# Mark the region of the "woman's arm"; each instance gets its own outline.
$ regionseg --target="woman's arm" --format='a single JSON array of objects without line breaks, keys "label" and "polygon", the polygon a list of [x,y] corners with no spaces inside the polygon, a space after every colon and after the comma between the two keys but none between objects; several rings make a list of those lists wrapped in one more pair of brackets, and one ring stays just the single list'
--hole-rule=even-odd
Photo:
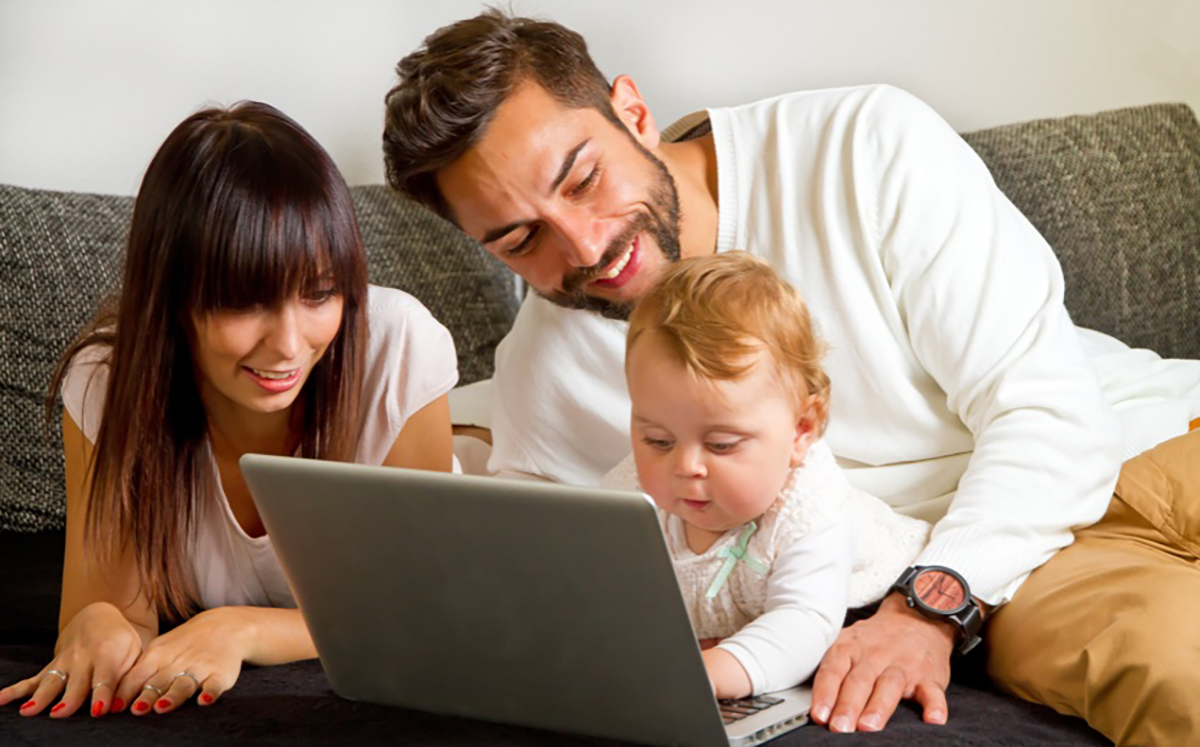
[{"label": "woman's arm", "polygon": [[236,683],[244,663],[267,666],[316,657],[317,653],[300,611],[296,609],[226,606],[203,611],[149,643],[141,657],[121,681],[116,694],[122,701],[130,703],[133,715],[143,715],[153,710],[158,713],[170,712],[197,694],[199,705],[211,705]]},{"label": "woman's arm", "polygon": [[70,717],[91,694],[93,715],[102,715],[123,705],[112,698],[115,687],[158,631],[157,617],[139,588],[139,579],[131,547],[124,546],[112,557],[87,544],[86,531],[93,447],[67,412],[63,412],[63,435],[67,518],[62,593],[59,623],[60,631],[53,660],[35,676],[0,690],[0,706],[22,698],[21,715],[38,715],[61,697],[51,710],[52,718]]},{"label": "woman's arm", "polygon": [[97,547],[89,547],[85,538],[91,485],[91,470],[94,448],[64,408],[63,415],[63,442],[65,466],[66,520],[64,567],[59,623],[60,634],[81,609],[98,602],[113,604],[143,634],[145,642],[157,634],[158,618],[145,596],[141,594],[133,548],[124,545],[117,556],[104,563],[99,559],[107,554]]},{"label": "woman's arm", "polygon": [[384,466],[400,467],[435,471],[450,472],[453,468],[452,430],[448,395],[442,395],[413,414],[404,424],[399,435],[383,461]]}]

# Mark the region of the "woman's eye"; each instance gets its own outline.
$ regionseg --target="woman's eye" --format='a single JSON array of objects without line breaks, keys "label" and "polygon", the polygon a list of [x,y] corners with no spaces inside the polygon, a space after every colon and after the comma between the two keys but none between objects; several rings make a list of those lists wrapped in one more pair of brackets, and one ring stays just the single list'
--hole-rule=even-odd
[{"label": "woman's eye", "polygon": [[311,305],[320,305],[332,299],[337,293],[336,288],[328,288],[308,292],[305,296],[304,300]]}]

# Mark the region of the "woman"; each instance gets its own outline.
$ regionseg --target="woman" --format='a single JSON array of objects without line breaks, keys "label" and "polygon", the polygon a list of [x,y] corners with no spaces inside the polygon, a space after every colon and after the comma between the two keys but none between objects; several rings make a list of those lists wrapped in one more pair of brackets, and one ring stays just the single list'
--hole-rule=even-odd
[{"label": "woman", "polygon": [[[451,336],[414,298],[397,290],[367,287],[364,253],[348,188],[327,153],[297,124],[266,104],[244,103],[227,110],[205,110],[186,119],[167,138],[147,170],[135,205],[120,296],[66,352],[50,391],[62,391],[67,505],[66,550],[59,636],[54,658],[38,675],[0,690],[0,706],[22,698],[21,714],[68,717],[89,700],[93,717],[128,709],[136,715],[169,712],[194,696],[208,706],[235,684],[243,664],[279,664],[317,655],[236,462],[244,452],[276,454],[449,471],[453,462],[447,393],[458,379]],[[178,625],[160,635],[159,617]]]}]

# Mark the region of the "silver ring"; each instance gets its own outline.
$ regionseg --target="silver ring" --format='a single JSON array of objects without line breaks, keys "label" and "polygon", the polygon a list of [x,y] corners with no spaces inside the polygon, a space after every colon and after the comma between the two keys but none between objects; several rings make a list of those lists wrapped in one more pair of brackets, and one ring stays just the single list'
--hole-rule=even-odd
[{"label": "silver ring", "polygon": [[162,697],[164,693],[162,689],[150,683],[146,683],[142,689],[143,691],[148,690],[155,692],[158,697]]},{"label": "silver ring", "polygon": [[172,682],[181,677],[186,677],[191,679],[196,685],[197,689],[201,689],[202,685],[198,677],[189,671],[181,671],[172,676]]},{"label": "silver ring", "polygon": [[67,674],[59,670],[55,669],[49,669],[43,674],[43,678],[47,675],[54,675],[60,678],[63,684],[65,684],[68,678]]},{"label": "silver ring", "polygon": [[93,691],[101,687],[108,687],[110,684],[105,681],[94,682],[91,688]]}]

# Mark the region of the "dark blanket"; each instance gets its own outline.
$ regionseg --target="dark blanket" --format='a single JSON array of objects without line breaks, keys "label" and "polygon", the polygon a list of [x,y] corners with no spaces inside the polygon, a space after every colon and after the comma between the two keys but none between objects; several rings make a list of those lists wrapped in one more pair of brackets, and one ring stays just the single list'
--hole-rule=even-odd
[{"label": "dark blanket", "polygon": [[[409,745],[607,745],[611,742],[350,702],[335,696],[316,660],[269,668],[247,667],[237,685],[214,706],[203,708],[190,704],[171,714],[135,717],[125,713],[94,719],[82,711],[67,720],[52,720],[45,714],[27,719],[18,714],[19,702],[0,709],[0,743],[25,745],[100,744],[146,745],[253,744],[266,745],[399,743]],[[773,745],[867,744],[874,745],[1100,745],[1109,743],[1079,721],[990,691],[979,670],[979,659],[973,658],[959,665],[948,693],[951,717],[947,725],[939,727],[923,725],[915,706],[903,704],[884,732],[877,734],[837,735],[810,725],[776,740]],[[52,656],[62,551],[62,534],[36,535],[0,534],[0,683],[6,685],[36,673]]]}]

